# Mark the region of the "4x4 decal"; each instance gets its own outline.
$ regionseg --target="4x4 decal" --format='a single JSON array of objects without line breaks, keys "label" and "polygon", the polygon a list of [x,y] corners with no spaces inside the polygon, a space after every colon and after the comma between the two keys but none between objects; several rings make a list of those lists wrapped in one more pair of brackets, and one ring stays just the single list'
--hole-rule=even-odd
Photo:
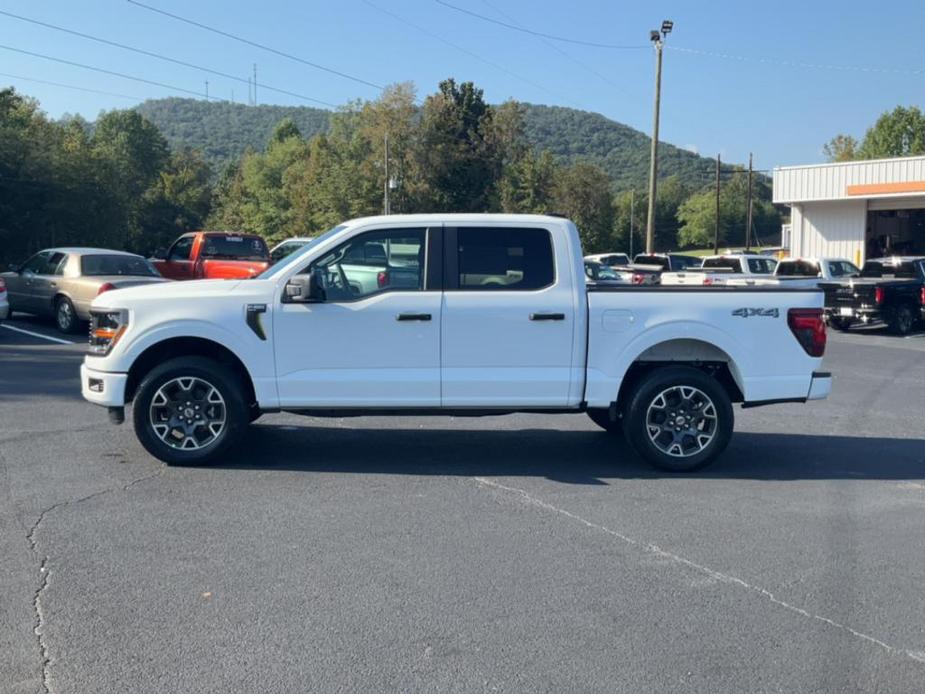
[{"label": "4x4 decal", "polygon": [[747,318],[752,316],[765,317],[772,317],[776,318],[780,316],[778,308],[740,308],[732,311],[732,315]]}]

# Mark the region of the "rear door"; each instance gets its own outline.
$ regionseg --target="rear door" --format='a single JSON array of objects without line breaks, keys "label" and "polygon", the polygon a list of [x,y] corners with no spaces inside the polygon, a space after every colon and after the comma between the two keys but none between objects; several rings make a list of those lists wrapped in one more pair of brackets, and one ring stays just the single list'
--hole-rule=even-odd
[{"label": "rear door", "polygon": [[572,278],[567,247],[556,248],[550,230],[542,227],[474,226],[446,228],[445,290],[443,299],[442,352],[442,402],[444,407],[502,408],[565,407],[569,402],[575,322],[574,287],[579,278]]},{"label": "rear door", "polygon": [[56,251],[49,254],[48,260],[32,280],[32,298],[34,302],[35,310],[44,313],[51,313],[54,309],[53,301],[59,290],[59,282],[62,278],[68,257],[65,253]]}]

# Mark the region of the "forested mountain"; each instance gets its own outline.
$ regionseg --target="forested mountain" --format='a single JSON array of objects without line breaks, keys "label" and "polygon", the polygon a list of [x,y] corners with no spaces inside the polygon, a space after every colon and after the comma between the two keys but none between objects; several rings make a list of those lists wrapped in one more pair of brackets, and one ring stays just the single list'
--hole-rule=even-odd
[{"label": "forested mountain", "polygon": [[[283,118],[291,118],[305,138],[328,129],[330,111],[310,107],[256,106],[178,98],[147,100],[136,109],[156,124],[173,148],[186,146],[201,150],[216,174],[248,147],[262,152],[274,128]],[[584,160],[597,164],[606,171],[614,182],[616,190],[644,189],[647,179],[650,141],[648,135],[598,114],[569,108],[524,104],[524,123],[526,136],[538,152],[547,149],[564,164]],[[713,161],[669,144],[660,147],[659,177],[677,175],[684,184],[697,188],[709,182],[714,166]]]}]

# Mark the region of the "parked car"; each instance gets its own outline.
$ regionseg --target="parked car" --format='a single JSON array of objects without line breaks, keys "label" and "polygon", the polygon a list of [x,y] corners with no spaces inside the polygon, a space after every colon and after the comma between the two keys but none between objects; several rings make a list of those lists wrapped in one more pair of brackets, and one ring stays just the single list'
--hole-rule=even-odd
[{"label": "parked car", "polygon": [[269,252],[271,265],[278,262],[304,246],[314,238],[312,237],[294,237],[285,240],[273,247]]},{"label": "parked car", "polygon": [[590,282],[604,282],[620,284],[628,284],[632,282],[627,280],[625,274],[620,272],[613,267],[592,260],[584,259],[584,265],[586,278]]},{"label": "parked car", "polygon": [[270,266],[269,250],[263,238],[258,235],[230,232],[198,231],[182,235],[169,249],[156,252],[152,262],[163,277],[176,280],[209,279],[242,279],[254,277]]},{"label": "parked car", "polygon": [[920,320],[925,319],[925,257],[918,256],[871,259],[865,263],[858,277],[845,279],[840,281],[819,283],[826,295],[826,312],[831,324],[838,329],[846,330],[856,323],[866,323],[883,320],[894,334],[905,335],[912,331]]},{"label": "parked car", "polygon": [[[89,351],[81,369],[82,396],[108,409],[114,423],[124,420],[124,405],[131,400],[135,435],[152,455],[172,465],[217,462],[263,410],[337,417],[362,413],[476,415],[539,411],[551,414],[585,412],[606,431],[622,431],[641,456],[666,470],[687,471],[706,465],[724,450],[732,433],[735,401],[749,406],[826,398],[832,376],[820,371],[826,340],[821,291],[699,287],[682,294],[586,282],[578,230],[572,221],[550,215],[439,214],[374,217],[350,221],[332,230],[253,280],[233,283],[176,283],[155,289],[141,287],[99,296],[93,307]],[[367,284],[352,262],[372,244],[398,249],[397,257],[418,260],[404,267],[415,286]]]},{"label": "parked car", "polygon": [[779,261],[774,273],[774,278],[790,283],[803,281],[806,287],[814,287],[823,282],[854,278],[860,276],[860,269],[847,259],[841,258],[811,258],[789,258]]},{"label": "parked car", "polygon": [[755,254],[734,253],[703,258],[701,267],[677,272],[662,272],[661,285],[724,285],[733,280],[738,280],[740,284],[753,284],[756,279],[772,277],[777,261],[771,257]]},{"label": "parked car", "polygon": [[0,278],[0,322],[9,318],[10,313],[7,290],[5,280],[1,275]]},{"label": "parked car", "polygon": [[628,255],[623,253],[610,252],[612,253],[604,253],[585,256],[585,260],[596,262],[611,267],[622,267],[630,264],[630,259]]},{"label": "parked car", "polygon": [[140,285],[166,282],[147,259],[134,254],[104,249],[69,247],[43,250],[0,276],[4,280],[8,290],[10,310],[54,317],[59,330],[66,333],[77,332],[81,321],[89,320],[89,310],[92,300],[103,292]]}]

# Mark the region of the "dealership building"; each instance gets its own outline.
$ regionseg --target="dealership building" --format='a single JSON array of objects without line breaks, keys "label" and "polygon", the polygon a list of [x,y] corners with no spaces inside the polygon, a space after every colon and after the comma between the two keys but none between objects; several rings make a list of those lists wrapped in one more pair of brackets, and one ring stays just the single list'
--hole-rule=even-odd
[{"label": "dealership building", "polygon": [[823,256],[846,258],[860,265],[868,258],[890,255],[925,255],[925,156],[775,168],[773,172],[773,202],[791,207],[791,224],[784,228],[783,246],[795,257]]}]

